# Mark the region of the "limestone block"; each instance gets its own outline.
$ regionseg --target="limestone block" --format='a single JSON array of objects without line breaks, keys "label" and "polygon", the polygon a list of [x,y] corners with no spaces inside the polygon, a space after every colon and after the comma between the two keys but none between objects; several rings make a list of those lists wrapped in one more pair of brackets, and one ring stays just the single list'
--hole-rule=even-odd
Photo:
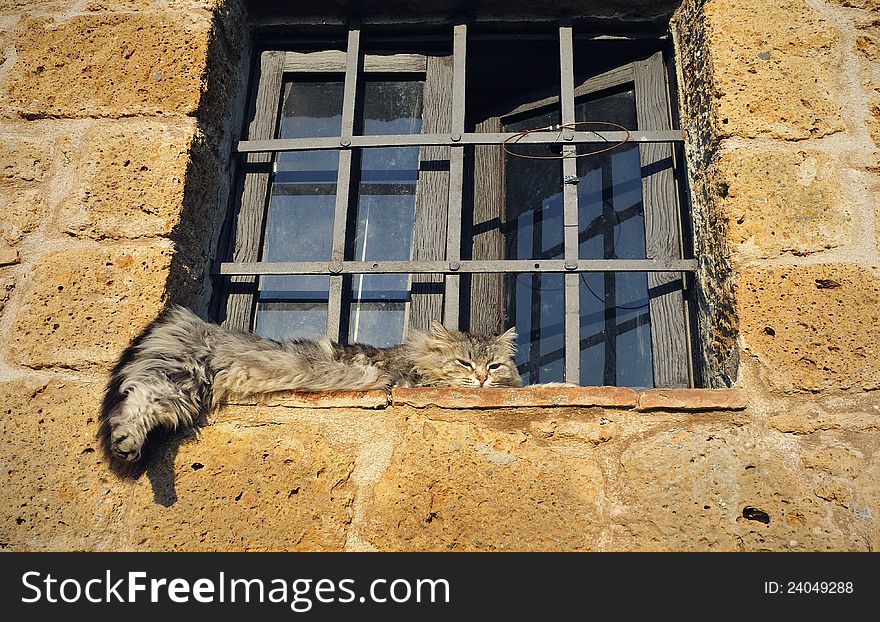
[{"label": "limestone block", "polygon": [[189,148],[196,128],[190,120],[163,122],[137,120],[94,126],[86,133],[84,150],[78,155],[77,170],[78,187],[73,197],[60,208],[57,226],[68,233],[94,238],[135,238],[144,236],[169,234],[179,222],[183,208],[184,183],[189,159]]},{"label": "limestone block", "polygon": [[877,86],[876,92],[872,98],[870,103],[869,112],[870,113],[866,120],[872,140],[880,147],[880,85]]},{"label": "limestone block", "polygon": [[847,8],[855,8],[870,11],[875,11],[880,8],[880,0],[828,0],[831,2]]},{"label": "limestone block", "polygon": [[55,13],[64,12],[73,9],[77,3],[73,0],[0,0],[0,14],[14,14],[31,15],[35,13]]},{"label": "limestone block", "polygon": [[741,258],[773,258],[784,252],[803,255],[843,245],[848,241],[851,228],[849,209],[844,199],[840,181],[842,174],[836,161],[825,153],[783,146],[755,148],[739,147],[722,152],[716,166],[719,183],[727,192],[719,202],[728,222],[728,232],[734,251]]},{"label": "limestone block", "polygon": [[37,190],[0,190],[0,232],[0,237],[7,244],[11,246],[16,245],[27,234],[35,230],[46,217],[47,210],[44,194]]},{"label": "limestone block", "polygon": [[864,527],[867,532],[872,552],[876,551],[880,545],[880,522],[877,518],[880,514],[880,479],[876,475],[880,470],[880,451],[875,451],[866,463],[865,467],[854,481],[853,512],[860,526]]},{"label": "limestone block", "polygon": [[134,550],[245,551],[304,551],[343,550],[355,488],[350,478],[355,462],[354,449],[336,443],[321,426],[299,423],[295,427],[249,426],[233,423],[215,423],[203,431],[197,442],[169,443],[164,455],[159,455],[131,492],[121,520],[126,537]]},{"label": "limestone block", "polygon": [[865,463],[865,456],[857,450],[841,445],[832,445],[804,451],[801,456],[801,462],[807,468],[823,472],[835,477],[844,477],[855,478],[859,476],[864,469]]},{"label": "limestone block", "polygon": [[8,49],[11,45],[12,38],[9,26],[0,22],[0,68],[1,70],[8,57]]},{"label": "limestone block", "polygon": [[822,265],[759,267],[742,270],[735,283],[740,329],[746,348],[761,364],[768,380],[775,388],[786,391],[867,390],[880,388],[880,270],[861,266],[820,264]]},{"label": "limestone block", "polygon": [[368,520],[359,535],[380,550],[589,550],[593,547],[600,515],[598,506],[603,487],[603,474],[594,459],[580,455],[556,453],[545,444],[518,431],[493,430],[466,422],[436,421],[413,415],[403,440],[395,450],[389,466],[372,490],[364,514]]},{"label": "limestone block", "polygon": [[832,411],[809,402],[795,405],[782,411],[775,412],[768,418],[768,424],[773,428],[782,432],[800,435],[808,435],[818,432],[832,431],[837,432],[865,432],[873,434],[880,431],[880,406],[876,405],[862,409],[836,408]]},{"label": "limestone block", "polygon": [[227,0],[88,0],[85,7],[87,11],[95,12],[108,11],[130,11],[147,10],[153,8],[190,9],[194,10],[203,9],[210,10]]},{"label": "limestone block", "polygon": [[2,314],[15,288],[16,279],[11,270],[7,267],[3,268],[0,268],[0,314]]},{"label": "limestone block", "polygon": [[0,183],[7,185],[17,185],[43,181],[48,178],[54,152],[52,145],[42,141],[10,135],[2,135],[0,139]]},{"label": "limestone block", "polygon": [[[813,491],[821,485],[821,479],[808,477],[795,469],[797,449],[776,438],[756,438],[748,428],[708,425],[662,431],[632,444],[621,454],[619,480],[623,510],[615,518],[620,527],[612,546],[614,550],[683,551],[744,550],[750,551],[771,550],[866,550],[865,537],[849,527],[852,515],[815,495]],[[854,488],[850,485],[840,488],[850,493]]]},{"label": "limestone block", "polygon": [[95,435],[102,385],[75,382],[19,380],[0,383],[0,463],[3,475],[0,509],[0,541],[7,550],[91,550],[113,548],[114,522],[119,498],[112,490],[115,480],[106,468]]},{"label": "limestone block", "polygon": [[86,4],[86,10],[91,12],[112,11],[135,11],[148,9],[153,7],[153,0],[89,0]]},{"label": "limestone block", "polygon": [[786,0],[770,3],[759,0],[710,0],[705,6],[707,41],[710,51],[718,126],[717,131],[723,136],[752,137],[765,134],[779,138],[793,139],[825,136],[845,129],[838,94],[842,92],[837,79],[842,62],[841,35],[804,0]]},{"label": "limestone block", "polygon": [[108,247],[104,248],[75,248],[50,253],[35,265],[22,294],[22,302],[15,320],[9,347],[10,356],[17,362],[34,368],[56,366],[78,369],[113,363],[127,344],[155,317],[163,305],[172,253],[169,249],[160,247]]},{"label": "limestone block", "polygon": [[193,113],[199,104],[209,33],[208,21],[195,21],[185,14],[157,13],[126,13],[82,15],[59,22],[41,18],[23,20],[17,35],[17,59],[6,80],[10,109],[26,117],[74,117],[185,114]]},{"label": "limestone block", "polygon": [[863,24],[857,37],[855,43],[855,47],[856,51],[869,60],[875,62],[880,60],[880,21],[873,21]]}]

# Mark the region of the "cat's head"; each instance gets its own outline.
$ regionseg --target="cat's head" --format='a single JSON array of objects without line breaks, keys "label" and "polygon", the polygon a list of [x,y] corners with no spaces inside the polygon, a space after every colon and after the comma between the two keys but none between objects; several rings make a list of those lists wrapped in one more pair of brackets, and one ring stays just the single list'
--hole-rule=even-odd
[{"label": "cat's head", "polygon": [[430,332],[413,332],[406,338],[415,366],[415,370],[421,378],[421,384],[429,386],[450,386],[475,388],[506,387],[517,387],[522,384],[514,361],[516,334],[513,328],[497,336],[485,336],[445,329],[439,322],[434,321]]}]

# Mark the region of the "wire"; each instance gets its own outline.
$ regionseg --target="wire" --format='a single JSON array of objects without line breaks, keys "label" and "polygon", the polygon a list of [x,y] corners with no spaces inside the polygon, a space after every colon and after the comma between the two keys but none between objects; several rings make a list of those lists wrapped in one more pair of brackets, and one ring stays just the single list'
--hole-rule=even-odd
[{"label": "wire", "polygon": [[[501,149],[506,153],[513,156],[527,159],[550,160],[577,158],[600,154],[617,148],[628,142],[632,136],[630,130],[623,126],[609,121],[583,121],[567,124],[560,124],[543,127],[524,130],[509,137],[501,143]],[[552,155],[548,156],[540,155],[532,155],[516,152],[509,149],[508,143],[516,144],[524,137],[536,132],[547,131],[555,131],[560,132],[564,129],[574,130],[575,127],[584,125],[603,125],[612,126],[627,133],[624,139],[609,146],[597,150],[581,153]]]},{"label": "wire", "polygon": [[[509,137],[500,144],[503,152],[515,157],[538,160],[557,160],[590,156],[607,152],[617,148],[628,142],[632,136],[629,129],[621,125],[608,121],[583,121],[569,124],[559,124],[524,130]],[[624,139],[604,148],[583,153],[551,155],[532,155],[516,152],[509,149],[508,143],[517,144],[517,141],[530,134],[543,131],[555,131],[560,132],[564,129],[574,130],[574,126],[601,125],[612,126],[627,133]],[[515,280],[532,290],[551,291],[561,291],[565,288],[543,287],[537,288],[528,283],[520,281],[519,277],[529,275],[516,275]],[[604,299],[595,293],[587,281],[586,274],[581,274],[580,279],[592,296],[597,300],[604,303]],[[648,303],[643,305],[633,306],[614,305],[616,310],[635,310],[647,307]],[[615,250],[620,237],[619,224],[619,216],[615,210],[613,215],[618,221],[615,231],[614,246]],[[503,164],[499,163],[501,169],[502,187],[503,189]]]}]

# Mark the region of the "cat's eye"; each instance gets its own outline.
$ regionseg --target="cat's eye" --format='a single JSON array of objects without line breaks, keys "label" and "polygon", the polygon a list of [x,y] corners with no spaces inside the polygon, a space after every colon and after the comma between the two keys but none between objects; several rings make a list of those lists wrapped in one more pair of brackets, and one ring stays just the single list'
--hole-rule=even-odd
[{"label": "cat's eye", "polygon": [[487,366],[487,370],[494,371],[501,367],[501,363],[492,363]]},{"label": "cat's eye", "polygon": [[473,365],[471,362],[461,359],[456,359],[456,363],[468,369],[473,369]]}]

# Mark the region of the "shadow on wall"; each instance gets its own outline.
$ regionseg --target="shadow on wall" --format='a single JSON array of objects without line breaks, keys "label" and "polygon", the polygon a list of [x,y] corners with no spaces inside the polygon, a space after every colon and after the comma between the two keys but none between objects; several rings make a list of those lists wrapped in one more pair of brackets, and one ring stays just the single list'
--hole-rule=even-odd
[{"label": "shadow on wall", "polygon": [[126,461],[114,455],[111,445],[110,417],[121,403],[124,396],[121,391],[121,377],[119,373],[123,367],[130,363],[138,347],[155,323],[154,321],[138,335],[126,349],[113,369],[103,397],[99,419],[98,440],[110,470],[121,479],[136,480],[146,473],[153,490],[154,502],[167,507],[176,502],[175,477],[175,462],[179,447],[182,443],[191,442],[197,438],[198,430],[207,423],[207,413],[203,412],[193,422],[192,429],[170,431],[160,428],[155,429],[148,434],[140,459],[136,461]]},{"label": "shadow on wall", "polygon": [[[242,68],[248,61],[248,18],[239,0],[226,0],[213,10],[211,39],[208,46],[203,88],[196,114],[197,128],[190,150],[185,177],[183,205],[178,223],[169,236],[175,246],[166,287],[166,307],[177,303],[197,310],[206,308],[211,292],[209,268],[216,249],[217,239],[226,214],[231,182],[230,168],[232,143],[243,114],[244,74]],[[109,416],[121,398],[118,371],[128,362],[147,331],[153,326],[152,322],[123,352],[112,371],[102,404],[97,437],[110,470],[121,479],[138,479],[146,473],[152,486],[155,502],[168,507],[176,502],[174,465],[180,444],[193,441],[206,420],[206,412],[199,416],[192,429],[176,431],[155,430],[149,434],[141,458],[134,462],[127,462],[113,455],[110,446]]]}]

